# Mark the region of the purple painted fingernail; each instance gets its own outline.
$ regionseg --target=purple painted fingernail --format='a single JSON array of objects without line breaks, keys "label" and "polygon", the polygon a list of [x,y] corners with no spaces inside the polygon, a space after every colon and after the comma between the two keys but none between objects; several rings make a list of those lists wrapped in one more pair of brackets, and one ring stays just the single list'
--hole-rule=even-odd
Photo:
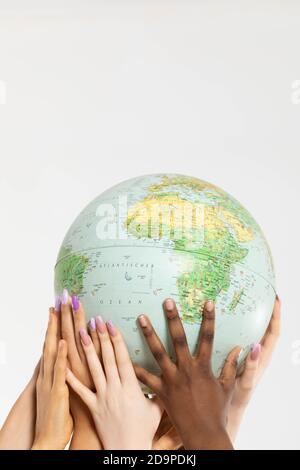
[{"label": "purple painted fingernail", "polygon": [[97,316],[96,318],[96,322],[97,330],[101,333],[105,333],[106,331],[106,326],[101,316]]},{"label": "purple painted fingernail", "polygon": [[94,318],[92,317],[90,320],[89,325],[92,330],[96,330],[96,323]]},{"label": "purple painted fingernail", "polygon": [[79,308],[79,300],[77,296],[75,295],[73,295],[71,299],[72,301],[72,306],[74,311],[77,311]]},{"label": "purple painted fingernail", "polygon": [[113,336],[114,336],[118,333],[117,332],[116,328],[111,320],[109,320],[106,324],[110,335]]},{"label": "purple painted fingernail", "polygon": [[55,310],[56,312],[60,312],[61,306],[61,296],[59,295],[57,295],[55,299]]},{"label": "purple painted fingernail", "polygon": [[251,360],[257,360],[259,356],[261,349],[261,345],[258,343],[253,343],[250,348],[251,354],[250,353]]},{"label": "purple painted fingernail", "polygon": [[91,343],[91,339],[87,332],[84,328],[81,328],[80,331],[80,336],[82,341],[85,346],[87,346]]},{"label": "purple painted fingernail", "polygon": [[69,297],[68,290],[65,288],[63,291],[61,299],[62,304],[65,305],[68,303]]}]

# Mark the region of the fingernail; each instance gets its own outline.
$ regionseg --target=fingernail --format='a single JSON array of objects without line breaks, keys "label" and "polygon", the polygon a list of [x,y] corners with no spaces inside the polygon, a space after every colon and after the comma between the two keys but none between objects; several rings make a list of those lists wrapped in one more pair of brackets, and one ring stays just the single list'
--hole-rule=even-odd
[{"label": "fingernail", "polygon": [[101,333],[105,333],[106,331],[106,327],[104,322],[101,316],[97,316],[96,318],[96,322],[97,330]]},{"label": "fingernail", "polygon": [[92,317],[90,320],[89,325],[92,330],[96,330],[96,323],[94,318]]},{"label": "fingernail", "polygon": [[77,296],[75,295],[73,295],[71,299],[72,301],[72,306],[74,311],[77,311],[79,308],[79,300]]},{"label": "fingernail", "polygon": [[259,356],[261,349],[261,345],[259,343],[255,343],[250,346],[251,353],[250,355],[251,359],[252,360],[257,360]]},{"label": "fingernail", "polygon": [[139,320],[139,322],[142,328],[147,327],[147,320],[145,316],[144,315],[140,315],[138,318]]},{"label": "fingernail", "polygon": [[68,290],[66,289],[64,289],[62,294],[61,301],[63,305],[66,305],[68,303],[69,297]]},{"label": "fingernail", "polygon": [[88,346],[90,344],[91,340],[91,339],[87,332],[84,328],[81,328],[80,331],[80,336],[82,341],[85,346]]},{"label": "fingernail", "polygon": [[209,300],[209,302],[208,300],[205,304],[205,307],[206,311],[211,312],[213,311],[214,307],[214,302],[213,302]]},{"label": "fingernail", "polygon": [[243,348],[242,348],[239,353],[237,360],[238,364],[241,359],[244,351],[244,349]]},{"label": "fingernail", "polygon": [[61,306],[61,296],[59,295],[57,295],[55,299],[55,310],[56,312],[60,312]]},{"label": "fingernail", "polygon": [[171,299],[166,299],[165,302],[165,307],[168,311],[172,311],[174,309],[175,305],[174,301]]},{"label": "fingernail", "polygon": [[113,336],[114,336],[118,333],[117,332],[116,328],[111,320],[109,320],[106,324],[110,335]]}]

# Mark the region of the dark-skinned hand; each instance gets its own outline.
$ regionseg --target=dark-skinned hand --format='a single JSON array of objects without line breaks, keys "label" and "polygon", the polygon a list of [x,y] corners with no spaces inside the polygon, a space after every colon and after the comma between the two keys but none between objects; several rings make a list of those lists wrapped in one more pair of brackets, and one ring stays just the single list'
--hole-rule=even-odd
[{"label": "dark-skinned hand", "polygon": [[190,353],[185,333],[175,302],[171,299],[167,299],[163,305],[176,356],[176,362],[172,361],[152,326],[148,317],[142,314],[139,318],[139,322],[148,345],[161,370],[161,376],[154,375],[135,364],[135,371],[138,379],[152,390],[161,400],[171,421],[179,434],[186,449],[233,449],[232,444],[226,431],[227,414],[228,408],[235,383],[238,356],[241,348],[237,347],[232,350],[226,360],[219,378],[215,377],[212,371],[211,362],[215,325],[215,307],[213,302],[209,301],[204,305],[198,348],[194,357]]}]

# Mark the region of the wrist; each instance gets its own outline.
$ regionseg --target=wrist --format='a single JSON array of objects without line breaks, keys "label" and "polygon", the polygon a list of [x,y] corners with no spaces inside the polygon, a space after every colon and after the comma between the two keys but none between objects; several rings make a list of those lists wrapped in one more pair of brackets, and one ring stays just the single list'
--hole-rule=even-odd
[{"label": "wrist", "polygon": [[39,438],[35,440],[31,448],[31,450],[64,450],[65,447],[67,443],[58,442],[51,439],[46,439],[48,438],[44,437],[40,439]]},{"label": "wrist", "polygon": [[74,426],[72,439],[70,445],[70,450],[101,450],[102,448],[101,442],[96,430],[94,422],[92,417],[81,417],[78,419],[74,418]]},{"label": "wrist", "polygon": [[233,447],[225,427],[221,424],[212,426],[202,425],[195,428],[191,427],[195,430],[193,432],[189,431],[181,435],[182,441],[185,449],[190,450],[194,449],[205,450],[232,450]]},{"label": "wrist", "polygon": [[234,406],[230,406],[228,414],[228,418],[226,428],[228,434],[232,442],[234,442],[236,438],[241,422],[243,419],[246,408],[246,407],[243,406],[239,407]]},{"label": "wrist", "polygon": [[49,450],[53,447],[49,446],[49,442],[47,445],[46,441],[42,440],[36,440],[33,444],[31,448],[31,450]]}]

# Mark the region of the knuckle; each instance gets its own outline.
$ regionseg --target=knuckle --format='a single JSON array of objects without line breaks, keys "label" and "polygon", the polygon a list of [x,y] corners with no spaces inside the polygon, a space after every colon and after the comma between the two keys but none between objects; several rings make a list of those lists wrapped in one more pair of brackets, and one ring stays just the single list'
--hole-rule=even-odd
[{"label": "knuckle", "polygon": [[57,360],[55,367],[57,372],[62,373],[63,373],[65,369],[65,365],[63,360],[59,359],[60,360]]},{"label": "knuckle", "polygon": [[111,338],[113,342],[114,343],[118,345],[122,344],[123,343],[123,339],[121,335],[122,334],[117,333],[117,335],[111,337]]},{"label": "knuckle", "polygon": [[167,311],[166,313],[167,317],[170,321],[174,320],[178,320],[179,318],[178,311],[176,310],[170,310],[172,311]]},{"label": "knuckle", "polygon": [[46,344],[44,351],[44,355],[46,359],[50,359],[56,356],[56,350],[53,345],[48,345]]},{"label": "knuckle", "polygon": [[154,349],[153,351],[153,355],[155,359],[159,362],[163,360],[165,358],[166,354],[160,349]]},{"label": "knuckle", "polygon": [[227,365],[231,368],[235,370],[237,369],[238,363],[237,359],[232,359],[230,358],[225,360],[226,365]]},{"label": "knuckle", "polygon": [[68,342],[71,342],[72,338],[74,341],[74,336],[73,332],[69,331],[71,330],[66,329],[62,329],[61,335],[62,333],[62,339],[63,339]]},{"label": "knuckle", "polygon": [[203,317],[204,321],[209,322],[211,322],[215,320],[215,313],[213,310],[212,312],[204,311],[203,313]]},{"label": "knuckle", "polygon": [[65,383],[60,383],[62,384],[57,384],[55,387],[55,393],[57,397],[58,398],[62,398],[66,396],[67,390],[65,386]]},{"label": "knuckle", "polygon": [[201,373],[205,374],[209,374],[210,372],[210,366],[208,362],[208,361],[201,360],[199,363],[199,369],[201,372]]},{"label": "knuckle", "polygon": [[213,343],[214,337],[214,332],[210,331],[205,331],[205,333],[204,331],[201,339],[202,341],[210,344]]},{"label": "knuckle", "polygon": [[225,388],[227,384],[227,379],[226,381],[225,377],[220,377],[219,380],[220,385],[224,388]]},{"label": "knuckle", "polygon": [[246,383],[241,383],[240,386],[240,390],[245,393],[248,392],[250,392],[252,389],[254,384]]},{"label": "knuckle", "polygon": [[143,332],[145,337],[148,338],[152,336],[153,334],[153,329],[151,327],[147,327],[145,328],[144,328]]},{"label": "knuckle", "polygon": [[183,386],[189,386],[192,382],[192,375],[190,370],[189,368],[184,370],[183,371],[181,375],[180,381]]},{"label": "knuckle", "polygon": [[102,343],[106,343],[110,342],[110,338],[107,332],[99,334],[99,338],[101,343],[104,344]]},{"label": "knuckle", "polygon": [[186,341],[186,337],[183,335],[181,335],[174,338],[174,345],[180,347],[185,347],[187,343]]}]

